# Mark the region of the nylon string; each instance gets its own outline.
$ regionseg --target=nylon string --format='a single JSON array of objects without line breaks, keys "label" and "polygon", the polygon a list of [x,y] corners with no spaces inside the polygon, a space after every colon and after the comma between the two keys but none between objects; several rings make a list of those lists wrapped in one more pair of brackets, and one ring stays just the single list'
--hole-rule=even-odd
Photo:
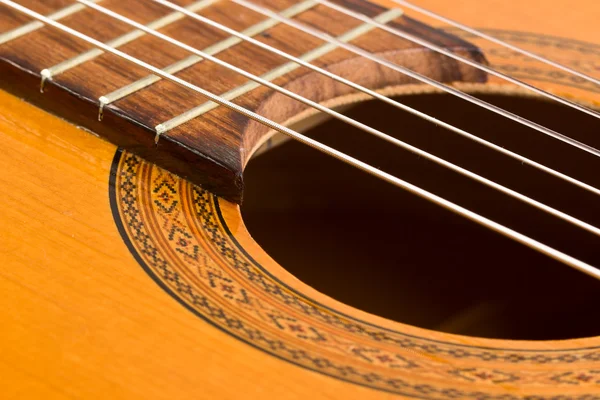
[{"label": "nylon string", "polygon": [[[293,138],[322,152],[356,167],[375,176],[435,203],[549,256],[600,280],[600,271],[592,266],[511,229],[495,222],[449,201],[343,153],[224,99],[205,90],[127,54],[18,4],[10,0],[0,0],[4,4],[37,20],[87,42],[100,49],[120,57],[153,73],[189,89],[193,90],[217,103]],[[249,73],[157,32],[86,0],[77,1],[120,20],[190,51],[241,74],[266,86],[283,93],[342,120],[387,140],[397,140],[345,116],[277,86]],[[456,171],[494,187],[542,209],[597,234],[600,230],[540,203],[521,194],[504,187],[405,143],[399,141],[394,143],[419,154],[426,156],[430,159]]]}]

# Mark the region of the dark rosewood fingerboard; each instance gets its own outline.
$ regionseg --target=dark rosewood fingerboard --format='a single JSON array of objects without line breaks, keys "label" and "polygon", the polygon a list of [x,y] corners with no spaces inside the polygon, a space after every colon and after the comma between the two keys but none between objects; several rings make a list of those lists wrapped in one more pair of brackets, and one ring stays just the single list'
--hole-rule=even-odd
[{"label": "dark rosewood fingerboard", "polygon": [[[91,49],[88,44],[48,27],[42,27],[0,44],[0,86],[97,133],[110,141],[168,169],[230,200],[241,202],[243,190],[242,170],[248,151],[268,129],[226,108],[208,106],[206,98],[164,79],[148,80],[146,71],[110,54],[89,54],[85,60],[81,56]],[[91,9],[82,7],[58,21],[98,40],[117,43],[119,49],[159,68],[173,67],[179,77],[217,94],[227,93],[248,84],[248,79],[211,62],[190,59],[189,53],[148,34],[135,35],[123,40],[134,28]],[[484,74],[378,29],[371,29],[358,35],[351,43],[443,82],[480,82],[486,79]],[[174,12],[149,0],[102,0],[99,4],[143,24],[159,23],[160,32],[202,50],[219,45],[230,39],[230,35],[188,17],[178,16],[166,17]],[[310,62],[372,89],[415,82],[401,74],[387,69],[343,49],[332,49]],[[268,0],[255,2],[339,37],[365,24],[318,4],[308,4],[299,11],[289,10],[302,2],[291,0]],[[322,101],[349,94],[355,90],[299,66],[276,76],[273,82],[315,101]],[[284,122],[306,109],[304,105],[262,86],[242,93],[231,101],[279,122]],[[198,13],[238,31],[244,31],[266,23],[267,17],[226,1],[206,1],[203,5],[196,1],[184,0],[177,4],[196,7]],[[214,56],[257,75],[268,73],[288,63],[286,59],[248,43],[238,43],[221,48]],[[253,37],[299,58],[324,45],[323,41],[282,23],[275,23],[267,29],[255,29]],[[455,37],[429,27],[398,13],[389,23],[480,62],[486,62],[478,49]],[[46,15],[74,5],[72,1],[50,0],[23,0],[19,3]],[[28,24],[30,20],[0,5],[0,32],[8,32]],[[362,1],[352,0],[339,3],[373,17],[381,16],[387,9]],[[177,124],[161,134],[159,142],[155,145],[156,127],[203,105],[206,111],[193,113],[187,121]],[[114,92],[145,78],[146,85],[119,98]],[[104,97],[117,98],[105,105],[102,122],[97,118],[100,99]],[[54,72],[45,83],[44,92],[40,93],[41,72],[46,69]],[[65,61],[79,58],[75,65],[64,67]]]}]

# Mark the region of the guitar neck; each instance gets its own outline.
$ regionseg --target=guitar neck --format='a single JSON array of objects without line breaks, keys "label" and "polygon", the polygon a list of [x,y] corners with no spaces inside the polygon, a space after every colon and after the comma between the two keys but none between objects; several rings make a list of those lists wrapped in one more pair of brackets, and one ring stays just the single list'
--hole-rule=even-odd
[{"label": "guitar neck", "polygon": [[[113,54],[108,54],[69,34],[27,19],[15,11],[3,6],[0,18],[0,73],[8,78],[1,81],[4,88],[133,152],[230,200],[241,202],[243,190],[242,170],[251,152],[270,130],[266,127],[209,100],[201,95],[155,75]],[[286,123],[309,111],[307,106],[224,67],[82,4],[31,0],[26,6],[99,41],[279,123]],[[134,0],[130,1],[103,0],[96,3],[203,52],[317,102],[344,103],[343,98],[355,95],[355,90],[289,60],[184,14],[151,1]],[[316,65],[370,89],[377,89],[415,83],[411,78],[279,21],[231,2],[215,0],[185,1],[186,9],[300,59]],[[285,17],[306,24],[337,38],[442,82],[483,82],[486,78],[484,73],[433,52],[313,1],[271,0],[257,3]],[[475,46],[407,17],[402,9],[388,9],[360,0],[337,2],[368,16],[480,62],[486,61]]]}]

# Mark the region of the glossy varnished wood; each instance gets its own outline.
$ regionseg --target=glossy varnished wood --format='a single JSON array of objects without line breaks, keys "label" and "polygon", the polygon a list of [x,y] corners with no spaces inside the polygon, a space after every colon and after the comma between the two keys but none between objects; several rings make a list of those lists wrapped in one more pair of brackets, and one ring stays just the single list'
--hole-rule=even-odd
[{"label": "glossy varnished wood", "polygon": [[[14,187],[0,199],[0,229],[2,236],[0,247],[0,286],[3,292],[0,367],[3,399],[44,398],[48,399],[87,398],[239,398],[240,393],[257,393],[266,398],[278,397],[299,398],[310,396],[317,386],[327,398],[343,393],[367,396],[371,390],[335,381],[326,388],[329,378],[280,361],[234,339],[195,317],[162,291],[141,269],[124,244],[113,221],[107,195],[107,179],[116,147],[0,91],[0,137],[10,151],[0,158],[2,188]],[[267,377],[273,383],[257,392],[257,383]],[[373,393],[378,398],[389,397],[382,393]]]},{"label": "glossy varnished wood", "polygon": [[[218,108],[162,135],[158,146],[154,145],[155,126],[205,102],[202,96],[164,80],[108,106],[102,123],[96,120],[99,97],[147,75],[142,69],[112,55],[103,55],[55,77],[46,84],[45,94],[39,93],[40,71],[86,51],[90,46],[51,28],[42,29],[0,46],[0,71],[6,78],[1,80],[3,87],[75,123],[86,127],[131,151],[236,202],[241,201],[243,189],[242,170],[250,151],[266,132],[267,128],[223,107]],[[374,29],[352,42],[360,47],[443,82],[484,82],[485,74],[385,32]],[[338,49],[319,58],[315,64],[372,89],[414,83],[407,76],[380,66],[343,49]],[[353,93],[353,89],[302,67],[278,79],[274,82],[314,101],[323,102]],[[308,107],[266,88],[259,88],[236,99],[236,103],[282,124]],[[220,94],[244,84],[247,79],[213,63],[201,62],[184,70],[178,76],[216,94]],[[62,22],[99,40],[106,41],[130,31],[131,27],[89,8],[66,18]],[[220,58],[259,76],[288,61],[250,44],[243,43],[219,53]],[[485,59],[475,47],[456,37],[431,28],[403,15],[390,24],[482,63]],[[188,56],[187,52],[147,35],[122,47],[123,51],[159,67],[165,67]],[[321,45],[323,41],[280,23],[257,38],[293,55],[299,56]],[[226,38],[227,34],[187,17],[164,28],[161,32],[201,49]],[[232,28],[241,30],[267,18],[232,3],[218,2],[199,13]],[[299,15],[298,19],[334,35],[346,32],[361,23],[323,6],[317,6]],[[101,5],[146,24],[172,11],[147,1],[136,0],[127,2],[106,0]],[[371,16],[379,15],[386,9],[360,0],[341,2],[346,6]],[[4,31],[24,23],[4,7],[0,20],[0,30]],[[295,3],[290,0],[262,1],[270,9],[283,10]],[[28,6],[39,9],[35,1],[30,1]]]},{"label": "glossy varnished wood", "polygon": [[[6,93],[0,91],[0,171],[0,233],[0,290],[2,297],[0,312],[0,377],[2,398],[210,398],[316,398],[335,399],[358,398],[396,398],[394,393],[368,388],[301,367],[259,350],[218,329],[183,307],[143,270],[120,235],[110,206],[108,185],[115,146]],[[503,383],[488,381],[480,383],[452,381],[456,390],[485,390],[498,396],[522,397],[535,393],[549,397],[559,394],[566,398],[595,398],[600,391],[596,376],[589,373],[600,369],[600,363],[591,350],[600,346],[600,337],[558,341],[502,341],[452,335],[420,329],[380,318],[342,304],[303,284],[270,259],[245,231],[237,205],[220,200],[223,217],[239,244],[281,282],[316,302],[371,324],[415,336],[462,345],[552,352],[564,348],[572,348],[572,355],[591,354],[587,362],[557,364],[540,362],[533,370],[530,363],[505,367],[512,372],[535,377],[561,375],[563,382],[551,381],[541,384],[532,381]],[[597,41],[597,3],[593,1],[578,2],[576,13],[572,1],[556,0],[550,8],[547,1],[456,0],[450,8],[445,0],[423,0],[419,3],[475,26],[515,32],[533,32],[545,38],[557,36],[556,45],[541,47],[528,40],[526,46],[598,77]],[[545,75],[522,75],[541,87],[592,104],[600,104],[599,92],[585,85],[574,86],[566,79],[548,81]],[[414,360],[424,360],[442,367],[434,372],[485,367],[485,363],[420,352],[414,352]],[[509,88],[493,78],[488,84],[462,86],[466,89],[506,93]],[[526,61],[497,56],[489,57],[493,65],[530,66]],[[67,3],[47,1],[39,11],[48,12]],[[487,55],[494,47],[479,41],[475,42]],[[407,374],[409,383],[429,378]],[[47,96],[58,95],[57,87],[50,86]],[[328,352],[328,346],[314,346],[319,351]],[[190,276],[196,271],[188,264]],[[93,105],[88,111],[95,116]],[[37,78],[30,81],[37,87]]]},{"label": "glossy varnished wood", "polygon": [[[253,303],[238,306],[236,301],[220,303],[225,316],[232,312],[266,330],[267,326],[255,314],[278,306],[278,317],[308,327],[315,322],[287,303],[299,293],[309,310],[319,310],[326,319],[337,321],[338,328],[320,322],[315,327],[336,340],[310,342],[303,352],[316,353],[358,372],[367,367],[372,377],[387,374],[415,388],[335,376],[317,366],[300,368],[293,359],[273,353],[221,326],[210,315],[195,314],[185,300],[165,291],[168,280],[140,267],[140,256],[150,261],[152,253],[135,255],[113,219],[120,218],[110,203],[107,188],[115,147],[4,93],[1,104],[6,105],[0,121],[0,135],[10,151],[0,161],[0,166],[5,172],[1,185],[12,190],[1,199],[0,226],[2,230],[0,284],[4,297],[0,314],[5,327],[1,330],[3,393],[5,398],[94,398],[100,395],[116,398],[238,398],[241,392],[252,398],[387,398],[428,385],[438,391],[445,388],[477,399],[477,392],[493,396],[534,394],[548,396],[558,393],[574,397],[594,393],[599,338],[534,342],[470,338],[430,331],[379,318],[340,303],[303,284],[271,260],[246,232],[237,205],[221,200],[219,214],[240,247],[272,276],[287,300],[285,305],[277,305],[272,293],[257,290],[254,279],[247,280],[238,272],[226,283],[245,286]],[[145,189],[143,180],[133,181],[135,190],[161,199],[161,181],[154,178],[158,168],[145,165],[155,171]],[[367,359],[391,360],[382,351],[400,355],[401,370],[365,362],[355,351],[367,351]],[[216,273],[221,270],[219,255],[206,248],[200,262]],[[276,329],[281,345],[300,345],[302,334]],[[164,213],[153,225],[167,237],[170,228],[159,221],[174,222],[183,215],[178,211],[170,217]],[[149,216],[155,200],[139,197],[133,205]],[[197,273],[192,262],[183,264],[178,286]],[[383,339],[390,340],[397,334],[408,344],[379,343]],[[170,181],[179,188],[191,187],[185,182],[171,176]],[[214,296],[195,279],[199,295]],[[460,352],[488,354],[483,358],[462,356]],[[116,176],[123,178],[130,167],[125,166]],[[502,363],[489,357],[508,357]],[[125,198],[118,200],[131,211]],[[146,230],[156,240],[161,235]],[[194,222],[192,213],[182,217]],[[375,343],[377,350],[366,350]],[[167,257],[162,249],[156,254]]]}]

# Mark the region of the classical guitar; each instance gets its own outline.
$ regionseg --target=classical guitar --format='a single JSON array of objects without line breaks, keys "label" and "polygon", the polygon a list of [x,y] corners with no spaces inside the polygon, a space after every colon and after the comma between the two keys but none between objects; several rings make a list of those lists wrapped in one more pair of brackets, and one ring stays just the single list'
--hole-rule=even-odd
[{"label": "classical guitar", "polygon": [[387,398],[504,400],[521,399],[600,399],[600,3],[596,0],[414,0],[57,0],[0,0],[0,325],[0,399],[154,399]]}]

